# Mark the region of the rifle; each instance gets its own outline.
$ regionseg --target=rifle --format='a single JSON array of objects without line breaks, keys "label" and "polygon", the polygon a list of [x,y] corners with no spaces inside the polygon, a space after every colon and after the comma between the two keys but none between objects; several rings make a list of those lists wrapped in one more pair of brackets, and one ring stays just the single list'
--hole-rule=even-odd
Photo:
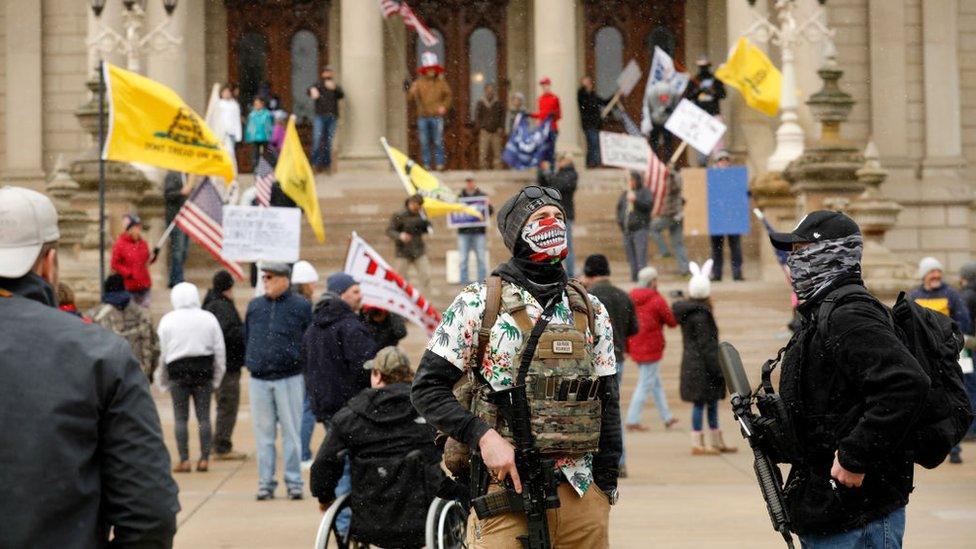
[{"label": "rifle", "polygon": [[[778,424],[785,410],[782,402],[777,395],[768,393],[760,396],[754,396],[738,352],[729,342],[721,342],[719,348],[719,360],[731,397],[732,411],[741,428],[742,435],[749,443],[754,455],[754,468],[773,528],[783,536],[788,548],[794,549],[793,540],[790,532],[791,520],[784,501],[782,476],[772,455],[782,448],[777,448],[775,439],[778,432],[790,426]],[[760,414],[753,413],[752,406],[755,400],[760,410]],[[764,374],[767,370],[771,371],[769,361],[764,367]]]}]

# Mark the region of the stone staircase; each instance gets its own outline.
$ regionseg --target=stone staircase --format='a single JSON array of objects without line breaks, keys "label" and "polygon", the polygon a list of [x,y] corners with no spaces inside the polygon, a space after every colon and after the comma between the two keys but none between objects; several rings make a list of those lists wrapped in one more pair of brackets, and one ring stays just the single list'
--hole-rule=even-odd
[{"label": "stone staircase", "polygon": [[[308,225],[303,221],[301,248],[302,259],[311,261],[323,279],[343,266],[350,235],[354,230],[390,262],[394,261],[393,242],[384,234],[391,214],[402,208],[406,195],[401,183],[391,170],[343,172],[332,176],[318,175],[316,181],[326,236],[325,244],[318,243]],[[623,171],[614,169],[580,170],[580,182],[576,197],[576,218],[574,233],[577,262],[577,274],[581,274],[583,261],[590,252],[608,255],[616,275],[624,274],[627,268],[619,230],[616,223],[615,207],[623,187]],[[434,233],[425,237],[432,268],[431,301],[441,307],[446,306],[458,290],[457,286],[444,283],[446,252],[457,248],[456,233],[447,227],[445,218],[435,218]],[[520,188],[535,182],[535,171],[479,171],[473,173],[480,187],[491,199],[496,209]],[[186,268],[187,279],[206,288],[217,265],[199,246],[192,244]],[[493,223],[487,233],[492,267],[509,256]],[[691,259],[704,260],[708,255],[708,243],[705,237],[687,237],[686,241]],[[439,174],[445,185],[458,190],[463,187],[464,177],[473,172],[450,171]],[[672,258],[653,260],[666,279],[678,272]],[[755,254],[754,237],[744,242],[747,259]],[[246,189],[254,183],[251,174],[241,175],[241,186]],[[652,258],[657,247],[652,245]]]}]

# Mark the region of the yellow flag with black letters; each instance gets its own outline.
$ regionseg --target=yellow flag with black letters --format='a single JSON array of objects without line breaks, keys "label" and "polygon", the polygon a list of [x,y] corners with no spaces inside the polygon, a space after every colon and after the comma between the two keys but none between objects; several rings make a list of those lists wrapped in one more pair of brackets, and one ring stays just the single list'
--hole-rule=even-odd
[{"label": "yellow flag with black letters", "polygon": [[178,94],[168,87],[153,80],[104,62],[103,70],[108,108],[108,128],[102,153],[102,159],[123,162],[137,162],[186,173],[222,177],[228,186],[235,179],[235,170],[229,154],[202,118],[186,104]]},{"label": "yellow flag with black letters", "polygon": [[745,37],[741,37],[726,62],[716,70],[715,75],[718,79],[741,93],[748,106],[772,117],[778,113],[782,88],[782,76],[780,72],[761,49],[750,43]]},{"label": "yellow flag with black letters", "polygon": [[295,115],[290,115],[286,130],[285,137],[275,170],[274,174],[283,192],[295,202],[303,211],[317,239],[321,243],[325,241],[324,229],[317,195],[316,184],[313,171],[306,156],[296,129]]}]

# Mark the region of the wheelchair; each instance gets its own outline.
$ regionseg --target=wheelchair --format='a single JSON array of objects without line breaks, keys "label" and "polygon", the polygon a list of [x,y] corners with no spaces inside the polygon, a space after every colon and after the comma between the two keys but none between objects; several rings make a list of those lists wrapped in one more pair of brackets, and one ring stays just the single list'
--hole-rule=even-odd
[{"label": "wheelchair", "polygon": [[[426,515],[424,538],[426,549],[462,549],[466,547],[466,532],[468,516],[468,508],[465,501],[443,493],[447,497],[435,497],[428,508]],[[336,522],[341,512],[350,508],[350,494],[344,494],[336,499],[324,513],[317,532],[314,549],[362,549],[379,546],[367,539],[358,539],[354,536],[346,540],[337,529]],[[417,450],[407,455],[406,459],[417,459],[421,456]]]}]

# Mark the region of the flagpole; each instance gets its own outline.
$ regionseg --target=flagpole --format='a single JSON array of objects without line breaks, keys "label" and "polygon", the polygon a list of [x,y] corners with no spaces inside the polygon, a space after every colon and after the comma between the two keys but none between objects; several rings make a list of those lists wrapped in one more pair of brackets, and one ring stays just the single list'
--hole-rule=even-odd
[{"label": "flagpole", "polygon": [[99,79],[99,190],[99,281],[100,295],[104,298],[105,262],[105,182],[105,162],[104,158],[105,136],[105,91],[104,60],[100,60],[98,65]]}]

